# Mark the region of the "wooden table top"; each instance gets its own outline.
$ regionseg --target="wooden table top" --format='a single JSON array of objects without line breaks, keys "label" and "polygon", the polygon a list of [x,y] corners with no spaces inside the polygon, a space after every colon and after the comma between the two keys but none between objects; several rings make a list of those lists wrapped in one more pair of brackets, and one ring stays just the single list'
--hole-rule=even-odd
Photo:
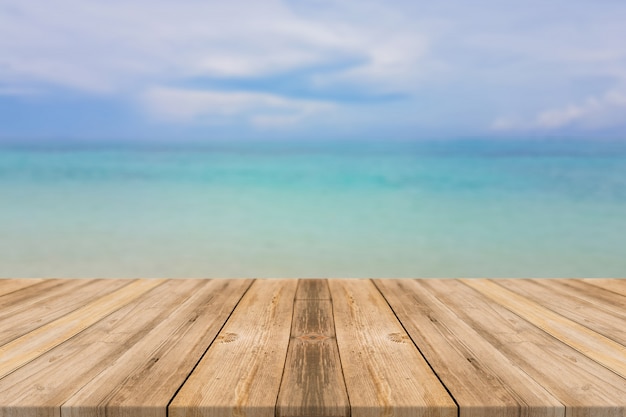
[{"label": "wooden table top", "polygon": [[497,416],[626,417],[626,279],[531,279],[365,280],[343,279],[317,280],[207,280],[173,279],[109,280],[23,279],[0,281],[0,417],[58,416],[67,417],[185,417],[292,417]]}]

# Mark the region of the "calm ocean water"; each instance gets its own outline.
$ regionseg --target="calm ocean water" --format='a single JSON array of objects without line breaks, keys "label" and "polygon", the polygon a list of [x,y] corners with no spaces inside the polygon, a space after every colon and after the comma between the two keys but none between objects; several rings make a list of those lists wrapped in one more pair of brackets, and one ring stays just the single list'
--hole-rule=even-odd
[{"label": "calm ocean water", "polygon": [[472,142],[394,143],[390,144],[247,144],[204,147],[109,147],[86,149],[69,146],[47,149],[32,147],[0,149],[0,277],[482,277],[626,277],[626,147],[624,143],[512,142]]}]

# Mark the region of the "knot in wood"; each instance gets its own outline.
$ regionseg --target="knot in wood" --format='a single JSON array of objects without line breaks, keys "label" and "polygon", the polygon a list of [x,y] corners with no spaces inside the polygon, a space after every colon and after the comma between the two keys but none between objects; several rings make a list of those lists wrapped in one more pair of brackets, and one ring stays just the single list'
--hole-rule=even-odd
[{"label": "knot in wood", "polygon": [[398,332],[396,333],[391,333],[387,335],[388,339],[394,342],[399,343],[404,343],[410,338],[405,334],[403,334]]},{"label": "knot in wood", "polygon": [[307,333],[296,338],[298,339],[307,342],[314,342],[312,343],[320,342],[329,338],[330,337],[317,333]]},{"label": "knot in wood", "polygon": [[217,339],[221,343],[229,343],[234,341],[238,339],[238,335],[235,333],[226,332],[223,334],[219,335]]}]

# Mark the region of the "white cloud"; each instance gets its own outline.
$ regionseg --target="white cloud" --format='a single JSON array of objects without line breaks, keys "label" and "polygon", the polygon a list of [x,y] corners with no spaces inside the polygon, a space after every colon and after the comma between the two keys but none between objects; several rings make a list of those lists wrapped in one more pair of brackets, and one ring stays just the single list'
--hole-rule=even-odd
[{"label": "white cloud", "polygon": [[[394,39],[374,22],[367,25],[347,19],[335,21],[297,15],[285,2],[277,0],[256,1],[248,0],[227,2],[191,0],[176,2],[137,0],[104,2],[93,0],[57,0],[53,4],[44,0],[7,0],[0,5],[0,78],[53,84],[94,92],[117,92],[157,82],[195,77],[246,77],[273,74],[314,65],[328,64],[349,57],[363,60],[364,68],[355,70],[367,73],[368,79],[393,79],[399,71],[408,72],[415,64],[415,52],[407,49],[403,54],[398,50],[415,42],[416,34],[413,29],[397,27],[393,36],[399,33],[400,42]],[[372,39],[372,28],[376,36]]]},{"label": "white cloud", "polygon": [[372,36],[368,44],[362,64],[329,74],[324,74],[316,77],[317,85],[359,85],[378,92],[413,92],[426,75],[431,75],[432,71],[441,65],[429,58],[428,53],[429,42],[422,34],[405,32],[391,37]]},{"label": "white cloud", "polygon": [[598,97],[590,97],[578,104],[570,104],[560,107],[547,109],[540,112],[532,118],[526,121],[511,117],[502,117],[495,120],[491,126],[492,130],[552,130],[564,128],[574,125],[584,128],[602,128],[623,125],[626,118],[626,94],[618,90],[611,90]]},{"label": "white cloud", "polygon": [[272,94],[249,92],[232,92],[180,89],[161,87],[155,87],[146,92],[143,97],[143,103],[150,113],[158,118],[175,122],[187,122],[195,120],[201,120],[218,123],[232,118],[243,119],[256,126],[265,127],[277,127],[296,123],[308,116],[334,108],[332,104],[323,101],[292,99]]},{"label": "white cloud", "polygon": [[[626,84],[625,3],[617,1],[581,2],[529,0],[525,2],[494,0],[424,2],[371,0],[233,0],[229,2],[213,0],[54,0],[3,0],[0,4],[0,83],[6,94],[23,89],[62,95],[66,89],[142,103],[151,115],[170,121],[245,120],[257,126],[289,125],[325,112],[317,101],[301,98],[308,94],[326,97],[325,106],[334,100],[337,125],[353,126],[347,107],[371,124],[388,122],[390,105],[381,101],[368,107],[351,105],[360,98],[389,93],[409,98],[393,112],[398,122],[416,128],[415,113],[426,114],[424,125],[461,129],[459,119],[475,120],[473,126],[482,130],[481,122],[503,111],[511,116],[494,121],[493,130],[556,129],[576,124],[603,125],[620,122],[620,85]],[[246,91],[245,81],[266,77],[267,83]],[[183,86],[200,85],[203,80],[215,91],[185,90]],[[593,95],[598,105],[580,98]],[[294,79],[282,85],[282,74]],[[552,108],[548,103],[573,103]],[[611,89],[617,97],[601,95]]]},{"label": "white cloud", "polygon": [[491,130],[498,131],[505,131],[520,128],[520,121],[515,118],[511,117],[507,117],[503,116],[498,118],[492,122],[491,127],[490,125]]},{"label": "white cloud", "polygon": [[[233,86],[237,91],[207,91],[179,88],[194,79],[207,79],[215,86],[224,80],[242,80],[267,76],[272,77],[298,70],[310,71],[309,88],[326,90],[331,98],[334,91],[346,86],[363,92],[408,91],[428,64],[428,38],[416,30],[414,19],[388,14],[383,20],[383,13],[391,8],[379,4],[374,15],[356,18],[350,15],[350,10],[359,10],[362,6],[354,3],[344,10],[341,1],[329,1],[324,14],[299,11],[297,5],[281,0],[236,0],[231,2],[187,0],[178,2],[155,0],[100,1],[96,0],[55,0],[54,5],[46,0],[6,0],[0,4],[0,83],[11,91],[18,86],[34,86],[39,90],[70,89],[89,94],[114,96],[142,104],[149,114],[163,121],[192,123],[199,121],[218,123],[243,119],[259,128],[293,125],[328,108],[329,103],[286,96],[273,90],[274,85],[268,85],[264,94]],[[315,68],[326,68],[317,74]]]},{"label": "white cloud", "polygon": [[586,106],[569,105],[563,108],[546,110],[539,114],[536,119],[535,126],[541,128],[549,128],[547,129],[563,127],[581,118],[591,110],[591,107],[597,107],[595,101]]}]

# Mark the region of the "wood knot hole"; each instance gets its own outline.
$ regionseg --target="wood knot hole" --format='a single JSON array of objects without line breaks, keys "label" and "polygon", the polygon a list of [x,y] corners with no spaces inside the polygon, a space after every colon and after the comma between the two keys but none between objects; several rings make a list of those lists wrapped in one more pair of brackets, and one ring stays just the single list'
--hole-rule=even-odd
[{"label": "wood knot hole", "polygon": [[330,337],[317,333],[307,333],[296,338],[302,341],[316,343],[316,342],[320,342],[329,338]]},{"label": "wood knot hole", "polygon": [[234,333],[227,332],[219,336],[218,337],[218,341],[221,343],[229,343],[234,341],[238,339],[238,335]]},{"label": "wood knot hole", "polygon": [[406,334],[395,332],[396,333],[391,333],[387,335],[388,339],[394,342],[399,343],[406,343],[406,342],[409,338]]}]

